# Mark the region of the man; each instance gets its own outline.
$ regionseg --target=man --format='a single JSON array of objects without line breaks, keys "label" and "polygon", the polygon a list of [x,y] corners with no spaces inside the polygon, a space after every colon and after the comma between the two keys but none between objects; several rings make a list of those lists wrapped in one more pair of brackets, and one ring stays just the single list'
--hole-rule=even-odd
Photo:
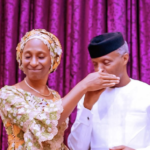
[{"label": "man", "polygon": [[94,37],[91,41],[88,47],[89,51],[94,67],[95,71],[101,70],[102,72],[107,73],[113,74],[120,77],[120,82],[115,86],[111,88],[107,88],[99,91],[92,92],[88,92],[81,100],[78,105],[77,116],[75,122],[72,127],[71,132],[68,139],[68,145],[71,150],[132,150],[150,150],[150,87],[145,83],[136,80],[130,79],[127,73],[127,64],[129,57],[128,48],[127,44],[124,40],[122,34],[119,32],[115,32],[113,33],[107,33]]}]

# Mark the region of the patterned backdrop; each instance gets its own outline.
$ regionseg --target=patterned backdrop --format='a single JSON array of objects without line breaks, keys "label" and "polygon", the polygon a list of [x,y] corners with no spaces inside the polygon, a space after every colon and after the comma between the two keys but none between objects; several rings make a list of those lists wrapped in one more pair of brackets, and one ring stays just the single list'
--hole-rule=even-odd
[{"label": "patterned backdrop", "polygon": [[[24,77],[23,73],[19,69],[16,60],[16,49],[17,44],[23,35],[29,30],[39,28],[43,28],[53,33],[59,38],[63,48],[63,57],[60,65],[56,72],[52,73],[49,77],[48,83],[50,87],[58,91],[63,96],[91,71],[93,70],[87,48],[87,46],[91,38],[97,35],[105,32],[118,31],[122,32],[129,45],[130,53],[130,58],[128,66],[128,73],[132,78],[141,80],[150,84],[150,41],[150,0],[0,0],[0,87],[7,85],[11,85],[22,80]],[[1,121],[0,126],[0,149],[6,150],[7,146],[7,137]],[[70,130],[71,124],[74,122],[76,114],[76,108],[70,117],[70,125],[65,134],[65,143]]]}]

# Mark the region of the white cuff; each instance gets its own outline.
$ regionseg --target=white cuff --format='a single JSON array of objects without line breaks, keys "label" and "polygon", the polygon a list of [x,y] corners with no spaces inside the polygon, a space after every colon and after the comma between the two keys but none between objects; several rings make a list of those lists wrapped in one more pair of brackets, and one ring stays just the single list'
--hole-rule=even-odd
[{"label": "white cuff", "polygon": [[82,107],[82,108],[77,116],[77,120],[76,121],[80,122],[88,126],[91,124],[93,115],[91,111],[90,110],[85,108],[86,107]]}]

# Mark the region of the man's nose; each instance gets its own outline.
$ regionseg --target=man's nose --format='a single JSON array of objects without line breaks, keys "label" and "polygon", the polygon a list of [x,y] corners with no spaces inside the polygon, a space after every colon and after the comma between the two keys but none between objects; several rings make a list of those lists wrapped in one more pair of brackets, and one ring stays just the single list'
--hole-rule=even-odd
[{"label": "man's nose", "polygon": [[98,69],[97,67],[98,70],[102,70],[102,73],[104,71],[104,67],[100,62],[98,65]]},{"label": "man's nose", "polygon": [[37,66],[38,65],[38,61],[36,57],[32,57],[31,62],[30,60],[30,64],[33,68]]}]

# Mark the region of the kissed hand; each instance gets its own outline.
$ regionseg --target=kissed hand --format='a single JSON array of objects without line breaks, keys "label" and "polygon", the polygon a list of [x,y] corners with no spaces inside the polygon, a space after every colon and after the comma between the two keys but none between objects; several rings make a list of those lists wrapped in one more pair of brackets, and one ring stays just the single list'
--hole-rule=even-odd
[{"label": "kissed hand", "polygon": [[83,79],[82,84],[85,85],[85,86],[88,92],[89,91],[95,91],[103,89],[108,87],[112,87],[119,83],[120,79],[120,78],[115,76],[115,75],[102,72],[102,70],[100,70],[100,71],[92,73],[90,73],[87,77]]}]

